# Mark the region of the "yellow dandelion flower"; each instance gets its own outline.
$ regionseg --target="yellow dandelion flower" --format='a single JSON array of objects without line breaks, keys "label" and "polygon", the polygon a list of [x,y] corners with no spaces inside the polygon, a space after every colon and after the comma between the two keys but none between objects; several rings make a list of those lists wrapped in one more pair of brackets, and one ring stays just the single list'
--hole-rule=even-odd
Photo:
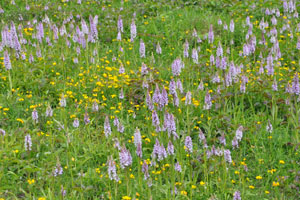
[{"label": "yellow dandelion flower", "polygon": [[27,181],[29,185],[30,183],[30,185],[35,183],[35,180],[33,179],[28,179]]},{"label": "yellow dandelion flower", "polygon": [[186,196],[187,194],[187,192],[183,190],[182,192],[181,190],[181,194]]},{"label": "yellow dandelion flower", "polygon": [[279,182],[277,182],[273,181],[272,186],[275,187],[279,186]]},{"label": "yellow dandelion flower", "polygon": [[21,123],[23,124],[24,122],[22,119],[18,118],[16,120]]},{"label": "yellow dandelion flower", "polygon": [[281,160],[278,162],[281,164],[285,164],[285,161]]}]

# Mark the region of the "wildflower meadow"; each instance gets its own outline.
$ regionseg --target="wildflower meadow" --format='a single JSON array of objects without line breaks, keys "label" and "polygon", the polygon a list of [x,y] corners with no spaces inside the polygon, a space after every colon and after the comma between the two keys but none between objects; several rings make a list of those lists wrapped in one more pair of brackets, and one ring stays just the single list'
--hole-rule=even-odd
[{"label": "wildflower meadow", "polygon": [[21,199],[46,200],[88,199],[147,200],[295,200],[300,199],[300,21],[300,2],[296,0],[141,0],[0,0],[0,200]]}]

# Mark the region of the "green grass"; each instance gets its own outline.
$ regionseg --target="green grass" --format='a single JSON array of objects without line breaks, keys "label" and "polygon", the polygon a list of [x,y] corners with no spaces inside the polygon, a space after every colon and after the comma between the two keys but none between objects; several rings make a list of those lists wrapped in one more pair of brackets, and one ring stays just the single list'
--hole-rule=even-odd
[{"label": "green grass", "polygon": [[[12,5],[7,1],[0,2],[0,6],[4,11],[0,16],[2,20],[0,26],[2,30],[14,21],[20,41],[21,35],[36,46],[21,43],[22,53],[26,53],[26,61],[16,57],[16,50],[5,46],[0,54],[4,58],[4,50],[10,54],[12,70],[7,71],[3,59],[0,63],[0,128],[6,131],[5,137],[0,134],[0,199],[182,199],[232,199],[235,192],[240,191],[242,199],[299,199],[299,143],[299,95],[287,93],[285,89],[288,83],[292,84],[295,74],[299,69],[299,52],[296,48],[300,32],[297,26],[300,21],[291,14],[283,13],[282,2],[275,1],[123,1],[83,1],[80,5],[73,1],[69,2],[55,1],[27,1],[15,0],[16,5]],[[168,104],[160,110],[157,104],[154,105],[163,128],[165,112],[174,114],[178,140],[168,136],[167,131],[157,132],[152,124],[152,111],[147,108],[146,99],[147,91],[153,97],[156,85],[169,91],[169,85],[172,79],[182,81],[183,93],[176,89],[179,100],[178,107],[173,104],[174,97],[168,94]],[[89,24],[89,15],[98,15],[98,37],[95,43],[88,42],[86,49],[72,39],[78,25],[81,29],[81,17]],[[274,76],[259,72],[261,62],[266,69],[267,58],[272,52],[272,44],[268,35],[271,29],[276,29],[281,55],[274,63]],[[246,16],[250,16],[256,43],[255,54],[240,57],[248,30]],[[152,156],[153,148],[157,138],[166,150],[170,140],[174,145],[175,153],[160,161]],[[216,54],[219,43],[223,46],[223,54],[227,56],[228,67],[223,71],[210,62],[210,56]],[[131,152],[132,164],[122,169],[116,139]],[[223,83],[231,62],[244,67],[229,87]],[[207,158],[207,151],[214,147],[222,151],[229,148],[233,162],[227,163],[223,155]],[[54,40],[53,24],[60,30],[63,23],[71,14],[74,18],[65,25],[70,38],[65,35]],[[47,15],[51,24],[43,23],[45,36],[41,43],[31,35],[37,33],[36,27]],[[137,156],[133,137],[137,127],[142,135],[142,158]],[[172,74],[171,64],[178,57],[186,64],[178,78]],[[271,24],[271,16],[265,14],[265,8],[278,8],[282,14],[277,20],[277,26]],[[110,180],[108,173],[108,161],[111,157],[115,163],[119,181]],[[232,141],[239,126],[244,126],[243,135],[238,148],[233,148]],[[136,17],[137,35],[134,42],[130,42],[130,26],[135,11]],[[124,30],[121,41],[116,40],[118,32],[117,22],[119,15],[123,18]],[[259,44],[263,34],[258,25],[262,19],[269,24],[264,35],[267,44]],[[105,137],[103,124],[107,115],[113,132],[109,137]],[[139,58],[140,38],[146,43],[146,58]],[[194,152],[188,153],[184,142],[188,135],[192,138]],[[211,109],[204,110],[205,96],[209,92],[213,100]],[[125,127],[124,133],[120,133],[112,123],[116,117]],[[214,31],[214,41],[211,45],[206,39],[211,24]],[[150,177],[145,181],[141,164],[147,162]],[[249,79],[245,93],[239,92],[243,76]],[[208,150],[198,138],[200,128],[206,136]],[[32,139],[31,151],[25,149],[25,137],[28,133]],[[198,48],[199,63],[195,64],[191,56],[193,48]],[[183,56],[185,40],[189,42],[189,59]],[[192,95],[191,105],[185,105],[185,94],[190,91]],[[149,72],[145,75],[140,74],[142,63],[146,63]],[[45,113],[49,104],[53,110],[53,117],[47,117]],[[55,169],[60,165],[64,171],[61,175],[54,176]],[[228,30],[231,19],[236,23],[233,34]],[[39,118],[36,124],[32,118],[34,108],[38,112]],[[63,94],[68,105],[61,108],[60,101]],[[218,139],[223,133],[226,139],[226,145],[222,145]],[[278,84],[278,91],[272,91],[274,77]],[[81,123],[76,129],[72,123],[77,117]],[[161,55],[155,52],[158,41],[162,49]],[[273,126],[272,134],[267,131],[268,120]],[[174,170],[177,162],[181,164],[182,172]],[[97,112],[92,109],[95,100],[100,108]],[[119,68],[122,64],[125,68],[125,74],[119,74]],[[211,81],[216,75],[220,78],[219,84]],[[119,98],[120,89],[124,90],[124,99]],[[205,85],[203,90],[197,89],[201,81]],[[200,42],[192,35],[195,29]],[[287,23],[291,27],[279,32]],[[36,53],[40,48],[42,56],[38,58]],[[33,62],[28,62],[31,54],[35,57]],[[149,89],[141,87],[146,80]],[[84,119],[87,114],[90,122],[85,124]],[[229,26],[227,31],[223,28],[224,22]],[[67,192],[64,196],[61,191],[62,187]],[[26,4],[30,5],[30,11],[25,9]],[[47,44],[46,37],[50,40],[52,46]],[[217,25],[220,18],[223,24]],[[49,10],[43,10],[47,4]],[[67,39],[72,46],[67,46]],[[79,63],[73,62],[76,57]],[[80,55],[76,53],[79,47]]]}]

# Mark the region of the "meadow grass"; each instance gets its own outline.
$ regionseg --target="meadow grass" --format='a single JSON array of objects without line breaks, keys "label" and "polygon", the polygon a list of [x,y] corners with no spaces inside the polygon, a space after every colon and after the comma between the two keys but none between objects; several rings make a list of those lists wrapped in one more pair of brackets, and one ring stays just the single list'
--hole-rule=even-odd
[{"label": "meadow grass", "polygon": [[296,1],[255,0],[243,1],[229,0],[195,1],[188,0],[168,1],[122,1],[46,0],[40,1],[6,0],[0,2],[1,32],[0,55],[0,162],[0,199],[137,199],[235,199],[300,199],[299,113],[300,89],[299,80],[300,22],[298,15],[300,4]]}]

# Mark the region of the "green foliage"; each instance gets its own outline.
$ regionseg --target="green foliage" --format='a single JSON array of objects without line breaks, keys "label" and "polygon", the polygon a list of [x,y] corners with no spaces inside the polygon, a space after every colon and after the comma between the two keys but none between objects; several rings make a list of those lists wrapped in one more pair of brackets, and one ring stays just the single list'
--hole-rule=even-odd
[{"label": "green foliage", "polygon": [[[6,70],[3,57],[0,63],[0,129],[6,130],[5,136],[0,130],[0,199],[201,199],[232,199],[235,192],[239,190],[243,199],[299,199],[299,112],[299,95],[284,91],[288,84],[293,85],[299,70],[299,51],[296,47],[300,37],[299,20],[290,13],[284,13],[281,1],[198,0],[158,1],[84,1],[80,4],[75,1],[32,1],[15,0],[15,6],[9,1],[1,1],[0,6],[5,12],[0,14],[2,31],[14,22],[20,40],[22,34],[27,43],[21,44],[21,52],[3,46],[0,55],[4,57],[4,51],[8,51],[13,70]],[[156,85],[169,93],[171,80],[181,80],[183,87],[183,93],[177,88],[179,106],[174,105],[175,96],[168,94],[168,105],[160,109],[156,103],[155,107],[162,127],[166,111],[174,115],[178,140],[169,137],[167,131],[157,132],[152,122],[152,112],[145,101],[148,91],[152,98]],[[98,37],[84,48],[75,39],[77,26],[81,29],[83,19],[89,24],[89,16],[98,16]],[[269,35],[273,27],[278,31],[276,38],[282,54],[274,63],[274,75],[268,74],[266,58],[271,54],[275,57]],[[175,147],[175,153],[160,161],[153,157],[153,148],[157,139],[166,149],[170,140]],[[251,36],[256,37],[256,53],[244,56],[242,47],[251,40],[245,38],[249,28],[245,21],[249,15],[253,28]],[[223,47],[223,54],[227,56],[227,69],[221,69],[211,63],[210,56],[215,55],[219,44]],[[117,139],[121,147],[126,147],[132,155],[132,165],[123,169],[120,162]],[[232,61],[236,67],[243,65],[230,86],[224,83]],[[224,155],[207,157],[213,146],[222,152],[228,148],[231,152],[232,162],[226,162]],[[136,128],[140,129],[142,140],[142,158],[137,156],[134,135]],[[186,64],[179,76],[173,75],[171,65],[178,57]],[[277,17],[278,25],[272,25],[270,16],[265,14],[266,9],[278,8],[283,15]],[[115,164],[119,181],[110,180],[108,173],[108,162],[111,158]],[[232,141],[241,125],[243,129],[243,136],[238,148],[233,148]],[[34,36],[38,33],[37,26],[43,20],[45,36],[40,43]],[[118,33],[117,22],[121,15],[124,26],[121,42],[115,39]],[[130,28],[133,18],[137,27],[137,39],[130,41]],[[54,24],[59,30],[64,24],[68,35],[61,35],[55,40]],[[106,137],[104,123],[108,116],[113,135]],[[141,58],[139,52],[141,38],[146,44],[146,58]],[[213,107],[204,110],[205,96],[210,93]],[[193,152],[187,152],[185,140],[189,135],[193,142]],[[150,179],[144,181],[143,162],[148,163]],[[24,142],[27,135],[31,135],[32,145],[31,150],[26,150]],[[122,134],[113,123],[116,117],[126,130]],[[209,43],[207,39],[211,24],[214,32],[214,43]],[[199,139],[200,130],[206,135],[207,149]],[[189,42],[189,58],[183,56],[185,41]],[[197,64],[191,57],[192,49],[196,49],[199,57]],[[191,105],[184,104],[188,91],[192,94]],[[249,79],[244,93],[241,88],[244,77]],[[38,122],[34,122],[32,114],[35,110],[39,113]],[[269,24],[261,31],[260,24],[262,19]],[[53,109],[53,116],[47,116],[46,111],[49,106]],[[233,33],[228,29],[232,20],[236,26]],[[147,67],[148,74],[142,74],[141,68],[144,63]],[[271,90],[275,79],[278,84],[278,91]],[[220,136],[226,137],[226,145],[221,145]],[[63,173],[56,176],[54,170],[63,168]],[[156,54],[158,42],[162,49],[162,54]],[[181,172],[174,170],[177,162],[181,165]],[[66,99],[66,107],[61,105],[62,96]],[[216,75],[220,78],[221,82],[212,82]],[[118,73],[121,66],[125,67],[125,73]],[[74,126],[75,119],[79,119],[79,127]],[[118,97],[123,89],[124,99]],[[202,82],[204,90],[197,88]],[[265,44],[261,42],[263,35],[266,39]],[[266,129],[271,123],[272,131]],[[96,102],[99,110],[93,109]],[[39,49],[42,56],[36,56]],[[27,59],[21,59],[23,52]],[[142,87],[146,82],[149,88]],[[262,65],[264,73],[259,72]],[[34,59],[29,61],[31,54]]]}]

